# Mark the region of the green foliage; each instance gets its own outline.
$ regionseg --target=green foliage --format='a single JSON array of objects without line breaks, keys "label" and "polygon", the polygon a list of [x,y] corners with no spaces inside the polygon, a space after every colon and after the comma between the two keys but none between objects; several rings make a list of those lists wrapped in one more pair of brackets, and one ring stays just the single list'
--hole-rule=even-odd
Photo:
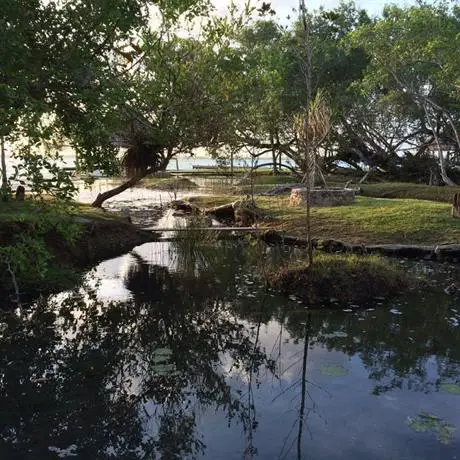
[{"label": "green foliage", "polygon": [[[391,6],[384,9],[383,17],[361,27],[350,36],[350,42],[353,46],[362,48],[369,58],[369,64],[362,79],[353,83],[353,87],[367,99],[373,102],[372,111],[387,113],[387,124],[395,134],[385,134],[392,142],[383,139],[377,142],[386,144],[386,151],[382,151],[383,157],[390,150],[393,154],[407,143],[412,144],[408,154],[419,156],[427,151],[430,145],[441,143],[447,157],[446,163],[458,164],[459,141],[458,132],[458,73],[459,69],[457,56],[458,38],[460,27],[457,7],[451,8],[448,2],[429,4],[423,2],[418,5],[406,8]],[[440,156],[440,168],[443,181],[450,185],[451,181],[444,170],[444,160]],[[375,128],[383,130],[384,125],[381,121]],[[398,157],[394,155],[393,162],[398,163]],[[369,137],[376,139],[375,133]]]},{"label": "green foliage", "polygon": [[16,244],[0,248],[0,261],[4,264],[8,265],[8,269],[11,269],[17,277],[33,279],[44,279],[46,275],[51,256],[47,249],[43,240],[29,234],[20,234],[15,243]]},{"label": "green foliage", "polygon": [[67,143],[77,152],[78,169],[89,172],[99,168],[111,173],[119,168],[118,149],[114,144],[114,136],[126,123],[126,106],[138,96],[133,82],[135,73],[132,64],[142,51],[139,44],[141,34],[149,26],[149,9],[154,5],[168,28],[186,14],[189,20],[195,15],[204,13],[209,4],[208,0],[192,0],[158,1],[136,0],[93,1],[71,0],[52,2],[42,0],[4,1],[0,13],[0,135],[9,145],[17,161],[12,178],[30,189],[33,196],[52,197],[58,201],[53,206],[25,205],[29,212],[23,220],[18,220],[0,250],[1,262],[22,281],[45,278],[51,259],[45,241],[54,232],[68,241],[74,241],[78,233],[78,227],[66,208],[76,189],[69,172],[63,169],[59,150]]},{"label": "green foliage", "polygon": [[28,146],[20,150],[16,155],[20,159],[19,164],[13,166],[14,172],[11,179],[19,182],[19,183],[28,187],[33,196],[37,197],[42,195],[49,196],[61,201],[70,200],[75,194],[77,189],[68,172],[59,165],[60,156],[57,152],[39,155]]},{"label": "green foliage", "polygon": [[27,200],[23,202],[12,202],[0,204],[0,226],[2,230],[2,245],[0,249],[0,263],[3,268],[3,275],[1,281],[3,285],[2,290],[8,290],[14,277],[20,288],[33,286],[47,278],[49,271],[56,263],[50,249],[56,241],[62,240],[71,244],[76,241],[81,232],[81,225],[70,215],[75,209],[68,204]]},{"label": "green foliage", "polygon": [[[138,0],[126,0],[84,2],[79,0],[69,0],[62,2],[47,2],[40,0],[29,0],[18,2],[7,0],[0,13],[0,41],[3,45],[0,51],[0,119],[1,133],[12,146],[16,157],[21,160],[20,175],[32,183],[33,190],[67,196],[72,192],[69,178],[54,165],[55,153],[65,140],[77,151],[79,168],[88,171],[98,168],[113,171],[116,166],[116,149],[113,144],[113,136],[125,121],[123,107],[133,98],[132,81],[121,56],[128,56],[127,46],[132,61],[139,50],[139,36],[148,24],[150,6],[156,5],[165,22],[171,26],[185,12],[189,17],[204,12],[208,2],[204,0],[177,0],[173,2]],[[41,175],[44,167],[52,177],[51,182],[44,181]],[[50,160],[48,153],[50,144],[53,154]]]}]

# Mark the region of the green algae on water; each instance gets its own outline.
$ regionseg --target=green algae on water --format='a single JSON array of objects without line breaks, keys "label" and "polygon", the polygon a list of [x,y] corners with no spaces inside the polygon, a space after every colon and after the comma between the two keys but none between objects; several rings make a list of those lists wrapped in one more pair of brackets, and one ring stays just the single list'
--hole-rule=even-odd
[{"label": "green algae on water", "polygon": [[460,385],[456,384],[448,383],[443,383],[445,384],[441,384],[439,388],[443,392],[455,395],[460,395]]},{"label": "green algae on water", "polygon": [[456,428],[439,417],[435,415],[422,411],[417,417],[408,417],[408,426],[417,432],[425,432],[429,431],[437,434],[437,439],[443,444],[450,444],[453,438]]},{"label": "green algae on water", "polygon": [[332,377],[342,377],[348,375],[349,371],[345,368],[343,366],[337,365],[322,365],[320,369],[321,374],[325,376]]}]

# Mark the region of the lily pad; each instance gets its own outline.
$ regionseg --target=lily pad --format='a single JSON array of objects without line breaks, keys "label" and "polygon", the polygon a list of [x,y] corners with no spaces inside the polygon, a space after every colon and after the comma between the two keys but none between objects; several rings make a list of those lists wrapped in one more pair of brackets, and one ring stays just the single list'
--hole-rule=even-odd
[{"label": "lily pad", "polygon": [[408,417],[408,424],[410,428],[417,432],[425,432],[430,431],[437,434],[437,439],[443,444],[448,444],[452,441],[454,432],[455,432],[456,428],[452,425],[443,420],[439,417],[435,415],[425,412],[421,412],[418,416],[414,417]]},{"label": "lily pad", "polygon": [[348,375],[349,371],[345,368],[343,366],[337,365],[322,365],[320,369],[321,374],[325,376],[332,377],[340,377]]},{"label": "lily pad", "polygon": [[456,384],[449,383],[445,383],[440,385],[440,390],[444,392],[456,395],[460,395],[460,385]]}]

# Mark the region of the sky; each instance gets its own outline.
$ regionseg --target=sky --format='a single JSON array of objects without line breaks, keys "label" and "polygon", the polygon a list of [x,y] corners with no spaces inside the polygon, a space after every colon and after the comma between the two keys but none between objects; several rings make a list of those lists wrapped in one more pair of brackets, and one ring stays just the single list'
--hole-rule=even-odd
[{"label": "sky", "polygon": [[[400,6],[407,6],[415,3],[415,0],[354,0],[358,7],[366,9],[371,16],[378,15],[382,12],[383,6],[387,4],[396,4]],[[292,8],[297,8],[298,4],[298,0],[263,0],[269,3],[276,12],[278,18],[283,22],[289,14],[292,16]],[[326,9],[331,9],[337,7],[341,0],[304,0],[308,10],[309,9],[315,10],[322,6]],[[227,5],[231,2],[228,0],[212,0],[219,12],[224,12]],[[240,4],[244,4],[245,0],[237,0],[236,3]],[[253,0],[254,5],[257,0]]]}]

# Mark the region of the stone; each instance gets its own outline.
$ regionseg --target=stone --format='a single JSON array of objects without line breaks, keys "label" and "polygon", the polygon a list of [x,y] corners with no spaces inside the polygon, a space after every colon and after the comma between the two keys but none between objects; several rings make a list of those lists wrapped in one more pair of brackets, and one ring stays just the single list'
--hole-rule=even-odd
[{"label": "stone", "polygon": [[20,185],[19,185],[16,190],[15,197],[16,201],[24,201],[25,197],[25,190],[24,186]]},{"label": "stone", "polygon": [[[319,189],[315,188],[310,191],[310,205],[313,207],[319,207],[336,206],[353,204],[355,200],[355,190],[351,189],[333,188],[325,189]],[[291,191],[290,200],[290,206],[306,206],[307,202],[307,192],[306,188],[295,188]]]}]

